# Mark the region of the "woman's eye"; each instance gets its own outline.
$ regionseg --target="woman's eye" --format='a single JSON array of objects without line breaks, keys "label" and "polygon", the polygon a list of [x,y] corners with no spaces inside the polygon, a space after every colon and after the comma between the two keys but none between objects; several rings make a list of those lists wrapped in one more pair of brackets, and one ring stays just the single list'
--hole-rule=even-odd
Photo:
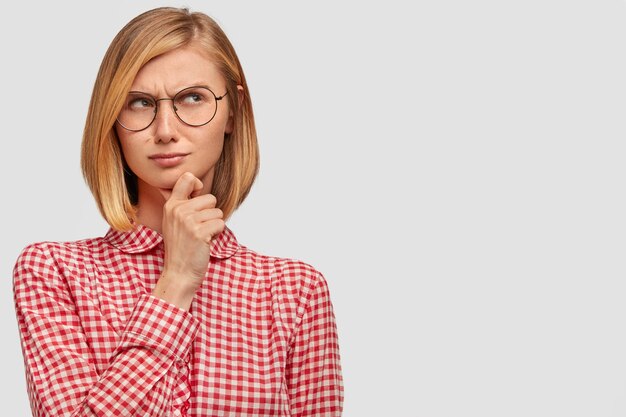
[{"label": "woman's eye", "polygon": [[135,98],[130,100],[129,105],[130,108],[139,110],[140,109],[150,108],[153,107],[152,100],[145,98]]},{"label": "woman's eye", "polygon": [[199,103],[204,101],[204,98],[201,94],[197,93],[188,93],[181,97],[181,102],[185,104],[192,104]]}]

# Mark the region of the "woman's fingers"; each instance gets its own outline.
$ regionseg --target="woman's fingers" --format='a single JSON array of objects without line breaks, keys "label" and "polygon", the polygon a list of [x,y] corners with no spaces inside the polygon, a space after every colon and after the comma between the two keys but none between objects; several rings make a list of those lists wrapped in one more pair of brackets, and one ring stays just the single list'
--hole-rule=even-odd
[{"label": "woman's fingers", "polygon": [[216,197],[211,194],[205,194],[195,197],[191,198],[190,200],[186,200],[184,204],[186,208],[192,211],[199,211],[201,210],[215,208],[217,204]]},{"label": "woman's fingers", "polygon": [[225,223],[223,219],[219,218],[214,218],[202,223],[198,227],[198,236],[204,239],[204,242],[208,244],[210,243],[213,237],[219,234],[223,231],[225,227]]},{"label": "woman's fingers", "polygon": [[193,221],[199,224],[212,220],[217,219],[223,219],[223,213],[221,209],[217,208],[209,208],[211,209],[206,209],[193,213],[190,217]]},{"label": "woman's fingers", "polygon": [[195,238],[209,244],[212,238],[223,231],[225,227],[225,223],[223,219],[223,214],[221,210],[217,208],[209,209],[196,212],[188,216],[184,220],[187,224],[188,229],[194,234]]},{"label": "woman's fingers", "polygon": [[200,180],[191,173],[186,172],[180,176],[174,186],[168,199],[168,201],[172,200],[177,201],[186,201],[191,197],[194,192],[196,193],[202,190],[203,184],[201,180]]},{"label": "woman's fingers", "polygon": [[188,227],[193,228],[195,223],[200,223],[215,218],[223,218],[223,212],[219,209],[215,207],[217,203],[216,198],[212,195],[208,194],[193,198],[189,200],[181,201],[172,200],[168,201],[164,207],[164,222],[186,223]]}]

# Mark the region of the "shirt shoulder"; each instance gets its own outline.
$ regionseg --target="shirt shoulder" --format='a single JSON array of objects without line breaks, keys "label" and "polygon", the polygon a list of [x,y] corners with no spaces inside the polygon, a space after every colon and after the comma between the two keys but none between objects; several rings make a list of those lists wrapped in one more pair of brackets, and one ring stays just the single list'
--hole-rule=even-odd
[{"label": "shirt shoulder", "polygon": [[107,246],[102,237],[65,242],[57,241],[44,241],[31,243],[24,247],[18,256],[15,263],[13,273],[14,277],[14,281],[19,281],[23,277],[28,276],[29,280],[35,279],[39,276],[50,275],[57,275],[65,269],[87,264],[90,264],[95,254]]},{"label": "shirt shoulder", "polygon": [[261,254],[242,245],[235,256],[236,261],[248,263],[257,271],[262,275],[266,276],[271,282],[271,286],[275,288],[280,288],[287,292],[297,295],[302,300],[306,299],[313,290],[318,287],[327,285],[326,280],[323,273],[311,264],[299,259]]},{"label": "shirt shoulder", "polygon": [[83,256],[103,249],[109,246],[105,241],[103,237],[90,238],[73,241],[43,241],[31,243],[24,247],[18,257],[17,261],[26,261],[32,259],[37,259],[42,257],[49,258],[62,258],[76,256]]}]

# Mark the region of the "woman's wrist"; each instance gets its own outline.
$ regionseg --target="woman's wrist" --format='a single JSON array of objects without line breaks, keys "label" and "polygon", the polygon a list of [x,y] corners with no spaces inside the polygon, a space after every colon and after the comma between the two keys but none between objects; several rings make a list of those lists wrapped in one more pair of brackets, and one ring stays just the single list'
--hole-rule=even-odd
[{"label": "woman's wrist", "polygon": [[195,285],[191,285],[185,277],[180,277],[175,274],[167,272],[163,272],[152,292],[152,295],[170,303],[188,311],[196,291]]}]

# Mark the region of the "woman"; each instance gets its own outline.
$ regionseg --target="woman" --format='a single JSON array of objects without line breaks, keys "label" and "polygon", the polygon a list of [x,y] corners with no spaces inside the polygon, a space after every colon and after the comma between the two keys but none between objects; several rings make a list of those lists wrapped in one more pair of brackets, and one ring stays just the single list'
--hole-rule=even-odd
[{"label": "woman", "polygon": [[237,55],[222,30],[208,16],[183,9],[161,8],[143,13],[127,24],[114,39],[102,62],[94,88],[83,138],[81,167],[102,214],[111,227],[105,237],[71,242],[45,242],[27,246],[18,259],[14,271],[14,293],[32,411],[35,416],[148,416],[177,415],[332,416],[341,415],[343,392],[336,328],[326,281],[318,271],[303,262],[260,255],[239,244],[225,222],[247,195],[258,171],[258,151],[250,95]]}]

